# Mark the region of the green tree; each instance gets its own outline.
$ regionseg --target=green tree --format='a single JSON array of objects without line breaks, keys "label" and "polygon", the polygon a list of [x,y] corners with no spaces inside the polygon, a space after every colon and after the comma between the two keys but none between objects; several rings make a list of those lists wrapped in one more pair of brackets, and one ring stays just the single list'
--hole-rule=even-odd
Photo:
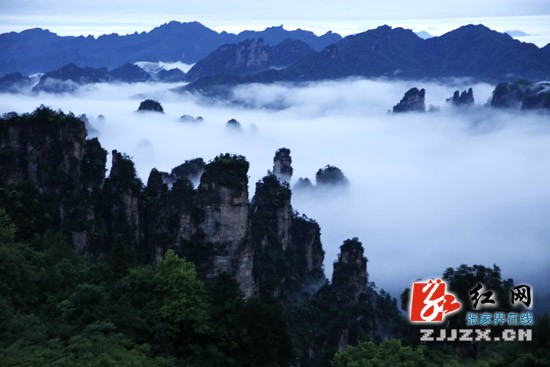
[{"label": "green tree", "polygon": [[16,228],[11,219],[7,214],[3,208],[0,208],[0,243],[9,243],[14,241],[16,230]]},{"label": "green tree", "polygon": [[392,339],[388,339],[378,346],[372,342],[365,342],[356,347],[349,346],[345,351],[337,352],[332,363],[332,367],[418,367],[427,365],[425,357],[425,347],[421,346],[414,348],[403,346],[400,340]]},{"label": "green tree", "polygon": [[197,279],[197,274],[193,264],[177,256],[173,250],[169,250],[162,261],[158,265],[158,275],[162,292],[164,296],[160,310],[160,314],[165,323],[166,332],[173,336],[176,353],[187,357],[196,358],[203,353],[200,345],[211,329],[210,320],[210,308],[203,282]]},{"label": "green tree", "polygon": [[245,316],[245,301],[237,283],[229,274],[224,272],[215,279],[213,285],[209,288],[210,300],[212,307],[212,316],[213,328],[212,332],[218,353],[223,359],[224,364],[230,366],[237,366],[250,351],[247,347],[250,340],[246,326],[243,320]]},{"label": "green tree", "polygon": [[174,359],[163,357],[151,357],[149,345],[137,345],[123,335],[117,332],[113,324],[106,322],[98,322],[88,326],[81,332],[76,334],[66,341],[54,339],[41,343],[33,343],[26,340],[20,340],[5,348],[0,349],[0,363],[4,366],[17,367],[15,366],[28,367],[34,366],[55,367],[89,366],[94,367],[166,367],[175,365]]},{"label": "green tree", "polygon": [[292,361],[293,357],[292,345],[288,333],[283,312],[281,307],[277,305],[271,305],[265,304],[257,299],[247,301],[244,315],[245,315],[244,321],[250,336],[250,361],[248,365],[255,366],[286,366]]}]

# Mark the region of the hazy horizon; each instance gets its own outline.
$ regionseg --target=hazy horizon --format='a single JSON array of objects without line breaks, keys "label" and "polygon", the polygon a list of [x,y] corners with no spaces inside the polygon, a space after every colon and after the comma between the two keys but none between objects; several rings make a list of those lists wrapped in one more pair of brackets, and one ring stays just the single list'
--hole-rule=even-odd
[{"label": "hazy horizon", "polygon": [[0,15],[0,33],[17,32],[34,28],[43,28],[62,36],[98,36],[115,33],[123,35],[146,32],[171,21],[188,22],[197,21],[205,26],[218,32],[238,33],[247,30],[261,31],[269,27],[283,26],[287,30],[301,29],[311,31],[319,36],[331,31],[339,34],[343,37],[363,32],[384,25],[409,29],[415,32],[427,32],[433,36],[439,36],[467,24],[482,24],[498,32],[519,31],[526,33],[521,36],[513,36],[518,40],[535,44],[541,48],[550,42],[550,13],[542,11],[527,13],[503,14],[469,12],[472,14],[454,13],[442,17],[435,14],[424,13],[421,17],[397,12],[391,16],[384,12],[372,12],[365,16],[339,17],[332,14],[312,19],[307,17],[293,18],[272,16],[267,18],[236,17],[183,13],[179,12],[167,13],[147,13],[146,17],[139,13],[110,13],[107,17],[94,14],[74,14],[71,18],[50,13],[51,9],[40,14],[34,13],[39,10],[19,7],[6,7],[7,11]]}]

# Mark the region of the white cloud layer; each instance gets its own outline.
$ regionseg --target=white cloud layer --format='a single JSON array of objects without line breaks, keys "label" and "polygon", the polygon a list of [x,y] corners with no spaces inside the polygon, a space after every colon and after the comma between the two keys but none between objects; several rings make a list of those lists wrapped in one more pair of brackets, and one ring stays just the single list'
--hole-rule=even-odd
[{"label": "white cloud layer", "polygon": [[[351,181],[350,193],[343,195],[293,195],[294,208],[320,222],[326,255],[325,266],[329,275],[343,239],[358,236],[365,246],[370,280],[397,295],[415,279],[440,275],[446,267],[467,264],[499,265],[506,276],[548,290],[550,250],[550,126],[547,115],[489,110],[478,107],[468,111],[456,111],[444,103],[454,90],[471,86],[462,81],[447,81],[445,85],[436,83],[371,80],[347,80],[294,87],[286,85],[255,85],[239,87],[234,96],[250,108],[206,101],[189,95],[177,95],[168,91],[172,84],[94,85],[83,88],[76,94],[60,96],[44,94],[38,96],[0,95],[0,111],[29,112],[41,104],[90,116],[105,115],[106,121],[93,124],[106,150],[117,149],[134,157],[139,174],[145,182],[152,167],[167,171],[188,159],[202,157],[208,160],[220,153],[230,152],[245,155],[251,163],[250,176],[251,196],[256,183],[272,166],[273,153],[280,147],[291,148],[294,168],[293,183],[301,176],[313,179],[316,171],[327,164],[337,165]],[[442,106],[440,113],[391,115],[386,112],[413,86],[427,88],[426,103]],[[159,100],[165,109],[166,115],[133,113],[146,96]],[[485,104],[494,86],[477,84],[472,86],[477,104]],[[234,117],[243,125],[243,133],[227,133],[224,123]],[[183,114],[205,117],[202,124],[181,123],[177,120]],[[285,105],[284,111],[262,108],[273,105]]]}]

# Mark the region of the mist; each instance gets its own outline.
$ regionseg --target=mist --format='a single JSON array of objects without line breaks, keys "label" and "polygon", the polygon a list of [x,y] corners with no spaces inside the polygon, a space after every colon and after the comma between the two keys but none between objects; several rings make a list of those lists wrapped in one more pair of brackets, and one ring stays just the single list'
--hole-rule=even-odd
[{"label": "mist", "polygon": [[[244,155],[250,162],[249,197],[253,197],[255,183],[271,169],[275,151],[283,146],[291,149],[294,171],[291,186],[300,176],[314,180],[316,170],[329,164],[339,167],[351,182],[348,192],[293,193],[293,208],[319,222],[325,251],[325,271],[329,277],[340,246],[345,238],[358,237],[363,243],[368,261],[369,281],[397,296],[417,278],[437,277],[448,267],[477,264],[501,266],[504,278],[513,277],[517,283],[530,283],[540,292],[550,291],[546,281],[550,277],[550,119],[544,114],[499,111],[480,107],[489,99],[494,86],[487,84],[470,84],[464,80],[447,80],[443,83],[350,79],[296,86],[283,84],[242,86],[235,89],[230,103],[205,99],[189,94],[177,94],[169,90],[176,85],[157,83],[87,85],[71,95],[0,95],[0,112],[30,112],[41,104],[91,118],[91,124],[103,147],[109,151],[116,149],[133,157],[140,178],[145,182],[152,168],[167,171],[189,159],[202,157],[207,161],[224,152]],[[396,115],[388,113],[408,89],[415,86],[426,89],[426,103],[442,107],[438,113],[413,113]],[[459,111],[444,102],[457,89],[462,90],[472,86],[477,107]],[[134,112],[145,97],[159,100],[166,114]],[[242,132],[229,132],[224,125],[232,117],[242,124]],[[187,123],[178,121],[183,114],[204,117],[203,123]],[[106,120],[95,119],[100,113]]]}]

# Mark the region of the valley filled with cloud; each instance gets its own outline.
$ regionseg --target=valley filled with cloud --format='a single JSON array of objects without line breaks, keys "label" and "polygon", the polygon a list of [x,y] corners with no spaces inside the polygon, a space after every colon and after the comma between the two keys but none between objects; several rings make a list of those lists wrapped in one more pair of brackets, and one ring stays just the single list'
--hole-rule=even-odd
[{"label": "valley filled with cloud", "polygon": [[[242,85],[233,90],[228,100],[221,101],[172,91],[176,83],[88,84],[71,94],[0,95],[0,112],[30,112],[41,104],[78,115],[86,114],[89,121],[89,136],[97,136],[106,150],[116,149],[133,157],[139,175],[145,183],[152,167],[166,172],[188,159],[202,157],[207,161],[224,152],[244,155],[251,163],[249,173],[249,197],[253,195],[256,182],[272,168],[274,151],[282,147],[290,148],[294,170],[291,186],[302,176],[314,181],[317,170],[329,164],[339,167],[350,181],[349,189],[308,192],[294,190],[292,201],[294,209],[318,221],[321,227],[326,270],[329,275],[342,241],[357,236],[364,243],[370,279],[396,296],[414,280],[440,274],[445,268],[468,264],[499,265],[503,270],[503,276],[542,285],[549,276],[547,250],[550,237],[547,220],[550,214],[550,128],[547,115],[531,112],[496,110],[485,106],[495,86],[481,83],[471,85],[467,80],[446,80],[439,82],[347,79],[338,81],[300,84]],[[426,88],[426,104],[440,107],[439,112],[394,114],[388,112],[410,87]],[[457,108],[444,101],[455,91],[473,87],[476,104],[468,108]],[[136,113],[140,102],[147,98],[160,101],[166,113]],[[202,116],[203,122],[183,122],[181,115]],[[241,130],[227,129],[226,122],[233,118],[240,122]]]}]

